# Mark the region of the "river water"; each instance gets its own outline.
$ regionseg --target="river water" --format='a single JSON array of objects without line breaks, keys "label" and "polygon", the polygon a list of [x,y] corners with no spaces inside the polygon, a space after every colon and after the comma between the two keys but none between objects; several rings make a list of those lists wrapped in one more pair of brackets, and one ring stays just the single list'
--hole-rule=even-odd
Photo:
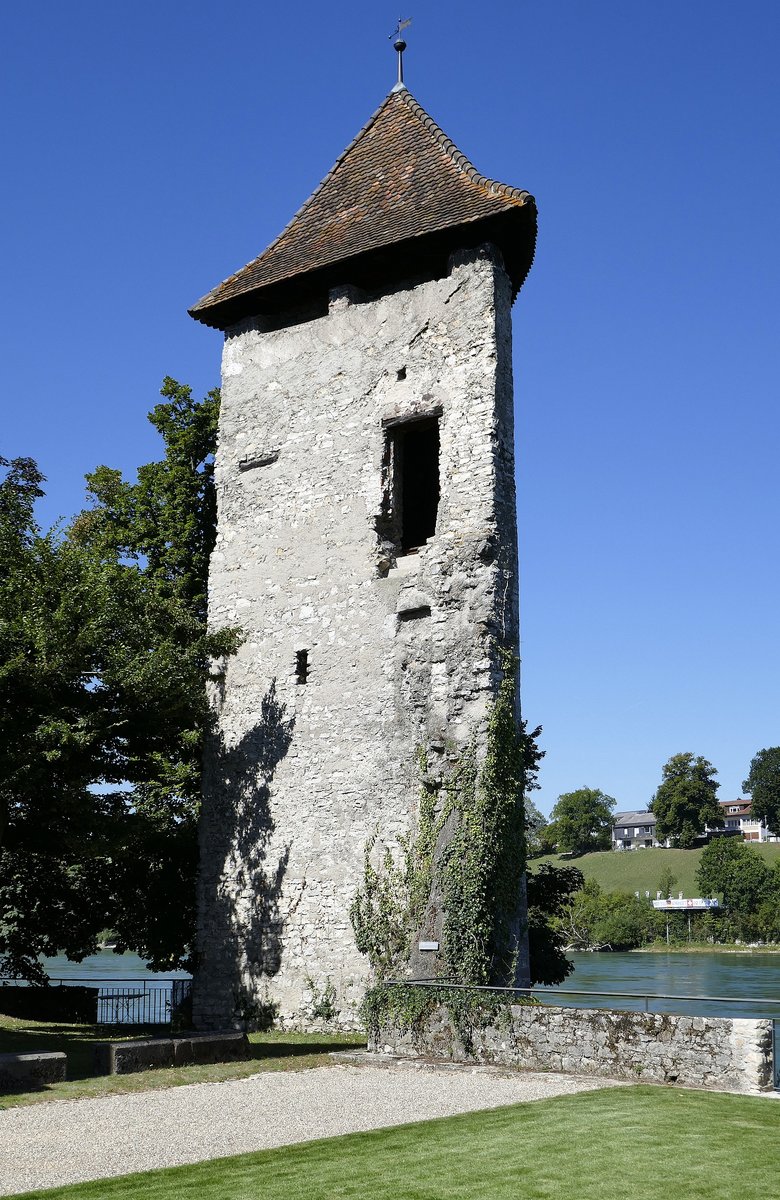
[{"label": "river water", "polygon": [[78,963],[70,961],[63,956],[42,959],[42,963],[51,980],[76,980],[87,985],[96,985],[100,982],[111,983],[145,981],[149,983],[174,979],[186,979],[190,977],[188,973],[183,971],[173,971],[157,973],[150,971],[140,957],[132,952],[117,954],[110,950],[102,950]]},{"label": "river water", "polygon": [[[731,953],[712,952],[641,953],[571,953],[575,971],[559,988],[537,989],[546,1000],[555,995],[561,1004],[592,1006],[725,1016],[772,1016],[780,1019],[780,954],[754,952]],[[639,1000],[607,995],[620,992],[638,994]],[[587,993],[580,996],[562,994],[569,991]]]},{"label": "river water", "polygon": [[[622,953],[571,953],[575,971],[560,988],[537,989],[540,995],[566,1005],[592,1006],[729,1016],[771,1016],[780,1019],[780,954],[708,952],[644,953]],[[75,979],[90,984],[146,981],[147,987],[172,979],[187,979],[186,972],[151,973],[137,955],[130,953],[118,955],[110,951],[102,951],[77,964],[60,957],[44,960],[51,979]],[[632,993],[633,997],[611,996],[606,993]],[[721,1002],[689,998],[721,998]],[[772,1004],[755,1003],[761,1000],[776,1001]],[[565,995],[571,991],[586,995]]]},{"label": "river water", "polygon": [[99,1024],[112,1025],[131,1025],[168,1023],[173,1011],[181,1005],[187,992],[187,984],[175,981],[187,981],[191,977],[184,971],[175,971],[156,973],[149,971],[144,962],[134,953],[116,954],[108,949],[86,958],[81,963],[69,962],[63,955],[42,960],[52,983],[78,984],[95,989],[96,1019]]}]

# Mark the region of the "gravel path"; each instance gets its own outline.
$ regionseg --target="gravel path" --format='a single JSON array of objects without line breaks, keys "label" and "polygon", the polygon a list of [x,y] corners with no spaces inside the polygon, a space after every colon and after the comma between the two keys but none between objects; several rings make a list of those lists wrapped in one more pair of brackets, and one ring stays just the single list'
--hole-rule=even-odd
[{"label": "gravel path", "polygon": [[182,1086],[158,1091],[38,1104],[0,1112],[0,1195],[204,1160],[358,1131],[362,1131],[609,1086],[609,1081],[550,1074],[501,1075],[481,1070],[423,1070],[407,1066],[385,1067],[339,1065],[292,1072],[259,1074],[242,1080]]}]

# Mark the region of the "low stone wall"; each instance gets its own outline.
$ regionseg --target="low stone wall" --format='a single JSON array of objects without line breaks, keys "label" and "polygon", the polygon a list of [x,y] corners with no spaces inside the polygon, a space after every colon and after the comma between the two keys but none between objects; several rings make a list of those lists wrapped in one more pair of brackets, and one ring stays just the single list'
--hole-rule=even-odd
[{"label": "low stone wall", "polygon": [[401,1056],[493,1064],[527,1070],[548,1070],[631,1080],[635,1082],[659,1082],[751,1092],[772,1088],[772,1024],[771,1020],[715,1018],[528,1005],[508,1008],[506,1020],[471,1032],[470,1045],[465,1046],[445,1008],[436,1009],[424,1028],[409,1033],[385,1024],[369,1042],[369,1049]]},{"label": "low stone wall", "polygon": [[177,1066],[246,1060],[249,1056],[249,1043],[245,1033],[228,1031],[219,1033],[193,1033],[170,1038],[161,1038],[100,1043],[94,1048],[94,1061],[96,1074],[125,1074]]},{"label": "low stone wall", "polygon": [[66,1078],[66,1054],[62,1052],[46,1052],[44,1053],[12,1053],[0,1054],[0,1092],[12,1092],[38,1089]]}]

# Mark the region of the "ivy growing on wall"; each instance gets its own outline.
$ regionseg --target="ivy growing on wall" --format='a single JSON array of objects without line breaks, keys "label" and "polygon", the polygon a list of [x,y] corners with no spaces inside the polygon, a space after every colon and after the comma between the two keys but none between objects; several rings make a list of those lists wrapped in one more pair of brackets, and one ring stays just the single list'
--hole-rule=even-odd
[{"label": "ivy growing on wall", "polygon": [[523,753],[517,725],[515,702],[517,659],[505,651],[502,656],[503,679],[488,718],[485,759],[480,768],[473,738],[453,776],[446,807],[457,815],[455,829],[443,852],[438,872],[445,910],[444,951],[450,978],[464,983],[512,985],[515,980],[518,917],[525,860],[523,808]]},{"label": "ivy growing on wall", "polygon": [[[476,732],[460,754],[443,785],[441,797],[429,778],[426,753],[419,753],[421,789],[416,833],[401,840],[396,856],[385,845],[375,866],[379,838],[377,832],[366,845],[363,883],[351,906],[350,915],[358,949],[367,956],[377,985],[367,994],[363,1011],[368,1027],[377,1027],[379,1005],[398,1023],[404,1005],[409,1009],[406,1020],[413,1022],[444,999],[459,1027],[466,1028],[475,1011],[495,1008],[493,1000],[450,990],[382,987],[387,980],[406,974],[411,955],[434,891],[440,895],[444,911],[440,971],[443,980],[472,985],[514,984],[519,913],[525,857],[523,810],[523,747],[516,716],[517,659],[510,652],[501,651],[502,681],[487,721],[484,757],[480,761]],[[441,839],[444,844],[437,857],[436,849]]]}]

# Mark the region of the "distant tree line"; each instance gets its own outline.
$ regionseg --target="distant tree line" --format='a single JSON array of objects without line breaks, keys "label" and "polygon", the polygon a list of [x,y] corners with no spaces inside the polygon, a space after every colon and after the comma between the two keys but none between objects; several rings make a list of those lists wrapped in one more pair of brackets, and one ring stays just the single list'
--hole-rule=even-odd
[{"label": "distant tree line", "polygon": [[[724,826],[723,814],[717,798],[717,771],[706,758],[686,752],[673,755],[662,768],[662,781],[650,802],[649,809],[656,817],[655,837],[673,847],[687,849],[700,842],[705,829],[716,830]],[[610,849],[616,800],[598,789],[583,787],[559,796],[548,821],[533,804],[528,811],[528,850],[531,857],[555,853],[577,855]],[[751,797],[751,816],[772,830],[780,832],[780,746],[757,751],[742,789]]]}]

